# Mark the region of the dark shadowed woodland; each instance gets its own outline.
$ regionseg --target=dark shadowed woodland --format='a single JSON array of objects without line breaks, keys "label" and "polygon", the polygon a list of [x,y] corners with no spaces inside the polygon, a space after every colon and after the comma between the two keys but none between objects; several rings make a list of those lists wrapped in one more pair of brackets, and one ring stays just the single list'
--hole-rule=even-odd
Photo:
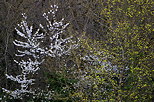
[{"label": "dark shadowed woodland", "polygon": [[3,102],[153,102],[154,100],[154,18],[154,0],[0,0],[0,101]]}]

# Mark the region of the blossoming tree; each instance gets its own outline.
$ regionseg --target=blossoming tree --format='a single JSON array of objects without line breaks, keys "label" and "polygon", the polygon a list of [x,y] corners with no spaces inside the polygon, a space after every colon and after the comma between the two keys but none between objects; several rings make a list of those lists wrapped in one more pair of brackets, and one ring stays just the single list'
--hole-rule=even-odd
[{"label": "blossoming tree", "polygon": [[[30,87],[30,85],[34,84],[35,79],[29,79],[29,77],[27,77],[31,74],[35,74],[40,68],[40,65],[45,61],[44,57],[46,56],[53,57],[61,56],[68,53],[69,51],[77,46],[76,44],[68,46],[67,43],[72,42],[71,37],[65,38],[65,39],[61,37],[65,29],[68,25],[68,23],[66,24],[63,23],[64,19],[63,19],[59,21],[56,20],[56,13],[58,9],[58,7],[57,5],[53,5],[48,13],[44,13],[43,16],[47,22],[47,25],[43,26],[42,24],[39,25],[40,27],[40,29],[35,30],[37,31],[34,31],[33,26],[29,26],[27,22],[27,17],[24,13],[22,14],[23,18],[23,19],[19,25],[18,23],[19,28],[21,28],[21,30],[15,28],[17,35],[24,39],[24,41],[18,40],[17,39],[13,41],[14,45],[21,49],[16,51],[19,53],[14,55],[18,56],[16,57],[21,57],[22,60],[16,61],[18,60],[15,60],[13,61],[19,65],[21,69],[21,73],[18,75],[14,77],[14,76],[7,74],[6,75],[7,78],[20,84],[20,89],[17,89],[13,91],[2,88],[3,90],[4,91],[15,98],[21,98],[28,93],[35,94],[35,93]],[[41,46],[41,42],[43,42],[46,36],[49,36],[50,40],[50,44],[45,46]],[[51,14],[52,16],[53,22],[51,22],[48,15]],[[44,33],[40,33],[40,30],[41,29]]]}]

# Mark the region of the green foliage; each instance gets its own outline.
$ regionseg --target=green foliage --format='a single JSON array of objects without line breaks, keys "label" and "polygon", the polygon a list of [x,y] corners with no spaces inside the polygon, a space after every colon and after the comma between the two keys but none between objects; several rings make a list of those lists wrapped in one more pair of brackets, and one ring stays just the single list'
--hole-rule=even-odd
[{"label": "green foliage", "polygon": [[72,78],[68,78],[65,74],[66,73],[60,73],[62,74],[58,73],[50,73],[52,72],[46,74],[46,76],[47,80],[46,80],[48,84],[48,87],[53,93],[51,97],[52,97],[52,101],[55,102],[72,102],[73,99],[70,97],[73,91],[74,91],[73,84],[77,82],[78,81]]},{"label": "green foliage", "polygon": [[[108,31],[108,38],[106,42],[103,42],[105,46],[104,46],[108,51],[108,52],[115,57],[110,60],[113,64],[115,64],[119,67],[121,71],[118,75],[118,79],[122,81],[118,87],[120,91],[118,94],[118,99],[116,100],[123,101],[121,100],[128,101],[144,101],[149,101],[152,99],[153,83],[153,70],[153,64],[152,60],[154,59],[153,52],[153,33],[152,35],[153,30],[152,25],[153,25],[152,20],[152,15],[154,14],[151,14],[153,2],[152,0],[143,1],[141,0],[130,1],[128,0],[124,1],[120,0],[112,0],[114,1],[107,0],[109,1],[103,3],[102,5],[107,9],[102,9],[102,15],[103,15],[108,18],[107,21],[108,22],[110,26],[108,27],[110,31],[109,33]],[[130,68],[128,73],[127,71],[127,75],[123,74],[125,73],[125,69],[126,67]],[[105,3],[107,3],[106,5],[105,7]]]},{"label": "green foliage", "polygon": [[[153,37],[154,39],[153,33],[153,29],[152,24],[153,26],[152,17],[153,19],[152,7],[154,3],[152,0],[138,0],[132,1],[128,0],[122,1],[124,0],[108,0],[104,1],[100,0],[100,4],[102,4],[101,19],[107,23],[106,31],[107,31],[105,36],[107,40],[99,41],[92,41],[88,39],[83,39],[82,45],[86,51],[90,50],[91,54],[98,55],[100,59],[98,61],[106,62],[110,62],[111,65],[107,63],[108,66],[94,65],[89,65],[91,66],[85,65],[89,67],[88,71],[86,70],[87,73],[84,81],[88,81],[90,85],[89,89],[84,90],[82,87],[80,91],[79,90],[80,96],[78,97],[82,97],[83,101],[105,101],[103,102],[109,101],[114,102],[116,101],[121,102],[130,101],[139,102],[137,101],[144,102],[148,102],[153,100],[153,91],[154,86],[153,65],[154,54],[153,50],[154,46]],[[116,73],[113,69],[109,71],[105,69],[108,69],[112,68],[116,66],[117,70]],[[100,72],[102,73],[96,73],[96,71]],[[105,89],[102,92],[101,89]],[[86,54],[89,55],[89,52]]]}]

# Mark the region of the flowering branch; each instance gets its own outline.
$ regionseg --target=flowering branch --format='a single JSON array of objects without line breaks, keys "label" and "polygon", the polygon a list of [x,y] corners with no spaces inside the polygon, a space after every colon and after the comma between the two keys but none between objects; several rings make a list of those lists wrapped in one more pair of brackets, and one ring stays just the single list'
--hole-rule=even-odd
[{"label": "flowering branch", "polygon": [[[40,65],[43,61],[43,59],[40,59],[40,53],[44,53],[44,48],[43,50],[40,46],[40,39],[41,41],[44,37],[43,33],[40,34],[39,32],[39,28],[33,35],[33,26],[31,26],[29,27],[26,20],[27,20],[27,16],[26,18],[25,14],[22,14],[24,19],[21,22],[21,23],[17,25],[22,29],[22,32],[20,31],[16,28],[14,29],[16,30],[18,35],[26,40],[24,41],[26,42],[18,40],[14,40],[13,42],[15,46],[20,47],[23,49],[21,50],[17,50],[19,54],[16,54],[17,57],[21,57],[32,56],[30,57],[26,60],[16,61],[15,59],[14,62],[15,62],[20,66],[21,70],[21,74],[20,74],[15,77],[11,75],[6,74],[7,79],[9,79],[13,81],[18,82],[20,85],[20,89],[17,89],[13,91],[8,90],[3,88],[3,92],[4,91],[9,94],[15,98],[20,98],[27,93],[35,93],[30,90],[29,85],[32,85],[35,80],[36,79],[28,79],[29,74],[33,74],[40,69],[39,67]],[[33,58],[33,60],[31,59],[32,58]]]},{"label": "flowering branch", "polygon": [[[34,74],[40,69],[39,65],[40,66],[44,60],[44,56],[54,57],[59,56],[59,57],[70,52],[70,50],[76,47],[78,45],[76,44],[75,44],[68,46],[67,42],[68,43],[74,43],[71,39],[73,38],[71,37],[70,37],[63,39],[61,35],[64,31],[64,30],[68,25],[68,23],[64,24],[63,23],[64,19],[62,19],[59,21],[56,20],[56,14],[58,7],[57,5],[54,5],[50,7],[52,8],[48,13],[44,13],[43,16],[46,20],[48,24],[46,26],[47,30],[45,30],[45,27],[41,24],[40,23],[40,27],[43,31],[44,29],[44,33],[39,33],[41,29],[37,29],[34,34],[34,31],[33,26],[28,26],[27,21],[27,15],[26,17],[24,13],[23,15],[22,13],[23,19],[19,25],[18,23],[19,29],[20,27],[22,31],[21,31],[16,28],[15,29],[17,33],[20,37],[24,39],[24,41],[19,40],[15,40],[13,41],[14,45],[21,48],[21,50],[17,50],[18,54],[14,54],[18,57],[25,57],[26,60],[22,60],[18,61],[14,60],[14,62],[18,64],[20,66],[21,70],[21,74],[20,74],[15,77],[11,75],[6,74],[7,79],[18,82],[20,85],[20,89],[17,89],[13,91],[8,90],[4,88],[2,90],[9,94],[15,98],[20,98],[27,93],[34,93],[30,88],[29,86],[32,85],[35,80],[36,79],[28,79],[28,77],[30,74]],[[46,36],[46,35],[50,36],[50,44],[45,46],[46,47],[41,47],[41,43]],[[52,14],[53,20],[53,22],[50,21],[48,15],[51,14]]]},{"label": "flowering branch", "polygon": [[[70,42],[73,43],[75,43],[71,40],[72,38],[72,36],[64,39],[63,37],[62,39],[61,33],[62,35],[68,25],[70,24],[68,23],[64,24],[64,22],[63,24],[64,18],[63,18],[59,21],[56,20],[56,14],[58,7],[57,5],[53,5],[53,7],[51,4],[51,10],[48,12],[43,14],[43,16],[46,20],[48,24],[46,26],[47,30],[45,30],[45,28],[41,23],[40,26],[45,32],[47,34],[50,36],[50,44],[47,49],[49,49],[46,52],[47,56],[54,57],[59,56],[59,57],[65,54],[69,54],[67,53],[71,51],[70,50],[75,48],[76,46],[77,48],[77,44],[72,44],[69,46],[66,44]],[[53,22],[51,22],[48,15],[52,14],[50,15],[52,15]]]}]

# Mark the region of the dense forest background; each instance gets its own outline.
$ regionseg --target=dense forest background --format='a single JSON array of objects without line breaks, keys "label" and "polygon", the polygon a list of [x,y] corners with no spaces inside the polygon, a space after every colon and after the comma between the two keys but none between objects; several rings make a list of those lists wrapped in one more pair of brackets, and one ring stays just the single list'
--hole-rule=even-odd
[{"label": "dense forest background", "polygon": [[[153,0],[0,0],[0,101],[13,102],[79,102],[154,102],[154,30],[153,26],[154,22],[154,4]],[[39,24],[46,24],[46,22],[43,18],[42,14],[50,9],[50,5],[56,5],[59,7],[55,17],[59,20],[64,18],[64,23],[69,23],[69,24],[62,36],[65,38],[71,36],[74,41],[79,45],[77,48],[71,50],[69,55],[65,55],[58,57],[45,57],[45,62],[40,67],[42,68],[37,72],[38,73],[28,77],[35,77],[35,83],[30,88],[41,94],[33,95],[23,95],[21,99],[11,97],[11,96],[3,91],[2,88],[13,90],[19,88],[19,84],[8,79],[5,74],[9,73],[14,76],[22,72],[19,66],[13,61],[16,59],[20,60],[15,54],[19,48],[12,43],[16,39],[20,39],[15,29],[22,19],[22,13],[26,13],[27,17],[27,21],[29,25],[32,25],[37,28]],[[49,42],[45,41],[44,46]]]}]

